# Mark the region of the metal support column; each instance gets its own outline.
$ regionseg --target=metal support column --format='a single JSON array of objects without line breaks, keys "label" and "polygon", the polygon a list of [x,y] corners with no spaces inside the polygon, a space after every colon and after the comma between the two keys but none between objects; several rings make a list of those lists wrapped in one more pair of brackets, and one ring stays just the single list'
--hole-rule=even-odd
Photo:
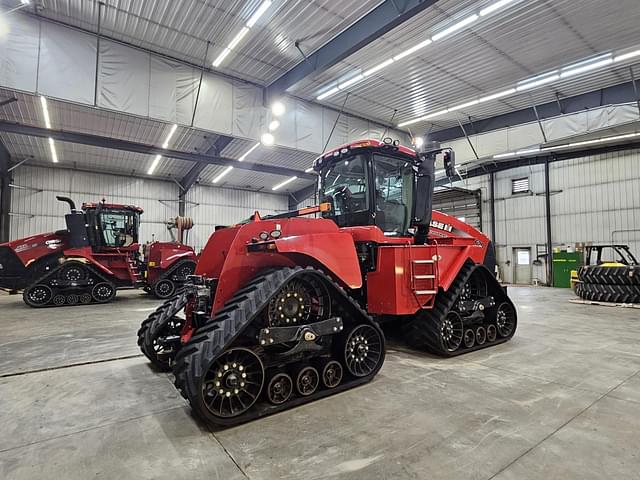
[{"label": "metal support column", "polygon": [[9,241],[9,236],[10,216],[9,216],[11,200],[11,190],[10,185],[11,179],[11,175],[9,171],[10,161],[10,155],[3,143],[0,140],[0,243]]},{"label": "metal support column", "polygon": [[491,171],[490,176],[490,223],[491,239],[495,248],[496,242],[496,227],[495,204],[495,173]]},{"label": "metal support column", "polygon": [[553,273],[552,250],[551,212],[550,197],[550,185],[549,162],[548,157],[544,163],[545,167],[544,171],[545,179],[545,200],[546,212],[545,216],[546,220],[547,252],[547,286],[553,286]]}]

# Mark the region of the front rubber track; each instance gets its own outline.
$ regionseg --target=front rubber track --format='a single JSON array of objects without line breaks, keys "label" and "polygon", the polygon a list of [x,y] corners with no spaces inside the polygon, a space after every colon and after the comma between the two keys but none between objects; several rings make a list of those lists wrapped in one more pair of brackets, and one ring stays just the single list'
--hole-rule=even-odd
[{"label": "front rubber track", "polygon": [[[515,307],[495,278],[484,266],[467,261],[463,266],[448,291],[439,290],[433,308],[420,311],[410,319],[403,320],[402,329],[404,340],[413,348],[426,351],[442,357],[453,357],[506,342],[512,338],[517,328],[517,313]],[[515,322],[513,330],[509,336],[498,338],[492,342],[487,341],[482,345],[477,344],[470,348],[466,348],[462,343],[457,350],[451,352],[446,350],[442,345],[440,331],[441,322],[445,319],[447,315],[454,307],[465,285],[475,270],[480,270],[487,282],[490,294],[494,296],[497,306],[504,302],[510,304],[515,314]],[[487,311],[485,314],[489,315],[493,312]]]},{"label": "front rubber track", "polygon": [[[188,399],[195,414],[209,423],[216,425],[228,426],[242,423],[331,395],[370,381],[377,373],[384,362],[384,334],[371,318],[340,286],[336,284],[325,274],[312,268],[295,267],[268,271],[256,277],[234,295],[215,316],[212,320],[196,331],[193,337],[185,344],[176,357],[173,372],[175,376],[175,385],[184,397]],[[340,310],[348,314],[351,324],[369,324],[379,333],[381,341],[382,357],[378,366],[372,373],[366,376],[347,381],[335,388],[327,390],[321,390],[307,397],[299,397],[279,405],[273,405],[261,401],[243,414],[232,418],[213,418],[208,414],[201,397],[201,383],[209,367],[223,352],[227,350],[242,333],[264,310],[273,296],[288,282],[294,278],[302,275],[314,275],[321,279],[328,287],[333,300],[334,308],[337,303]]]}]

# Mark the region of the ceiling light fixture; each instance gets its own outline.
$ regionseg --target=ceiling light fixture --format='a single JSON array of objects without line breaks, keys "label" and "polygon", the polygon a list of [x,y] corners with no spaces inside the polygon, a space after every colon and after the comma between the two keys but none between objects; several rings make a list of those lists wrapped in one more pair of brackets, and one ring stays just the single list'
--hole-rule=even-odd
[{"label": "ceiling light fixture", "polygon": [[634,51],[633,51],[622,54],[619,55],[614,58],[614,62],[618,62],[622,61],[639,56],[640,56],[640,50],[636,50]]},{"label": "ceiling light fixture", "polygon": [[333,86],[326,86],[320,91],[325,90],[325,91],[316,96],[316,100],[320,101],[325,99],[375,73],[431,44],[463,29],[474,22],[511,4],[516,3],[516,0],[499,0],[479,10],[479,13],[474,13],[434,34],[431,38],[428,38],[413,46],[401,52],[394,55],[387,60],[361,73],[354,74],[352,78],[346,82],[340,83],[333,82]]},{"label": "ceiling light fixture", "polygon": [[49,137],[48,140],[50,148],[52,159],[53,163],[58,163],[58,159],[54,141],[53,138]]},{"label": "ceiling light fixture", "polygon": [[270,132],[271,131],[275,131],[280,126],[280,122],[277,120],[272,120],[269,124],[268,128]]},{"label": "ceiling light fixture", "polygon": [[305,169],[305,173],[310,173],[314,170],[313,167],[308,167],[310,168]]},{"label": "ceiling light fixture", "polygon": [[47,129],[51,129],[51,125],[49,113],[48,109],[47,100],[44,96],[40,96],[41,104],[43,112],[45,123]]},{"label": "ceiling light fixture", "polygon": [[148,170],[147,174],[150,175],[152,175],[156,169],[160,161],[161,157],[161,155],[157,154],[159,155],[156,155],[151,165]]},{"label": "ceiling light fixture", "polygon": [[283,116],[286,111],[285,105],[280,101],[275,101],[271,106],[271,110],[273,115],[277,117]]},{"label": "ceiling light fixture", "polygon": [[169,143],[172,137],[175,133],[177,129],[177,124],[173,124],[162,146],[163,149],[167,149],[169,145]]},{"label": "ceiling light fixture", "polygon": [[579,67],[563,69],[560,75],[561,78],[564,78],[582,73],[600,68],[609,64],[613,63],[613,58],[607,58],[607,59],[585,65]]},{"label": "ceiling light fixture", "polygon": [[261,136],[261,143],[266,146],[270,146],[274,144],[275,140],[274,136],[270,133],[263,133]]},{"label": "ceiling light fixture", "polygon": [[560,77],[557,73],[555,74],[549,75],[539,79],[530,81],[526,80],[524,82],[520,82],[516,89],[518,92],[526,90],[540,86],[560,79]]},{"label": "ceiling light fixture", "polygon": [[290,178],[273,187],[272,190],[275,191],[285,186],[298,178],[297,176],[294,176]]},{"label": "ceiling light fixture", "polygon": [[229,166],[224,170],[217,176],[213,179],[212,183],[217,183],[234,168],[233,166]]},{"label": "ceiling light fixture", "polygon": [[243,162],[247,157],[250,154],[257,148],[262,144],[259,142],[255,144],[252,147],[240,157],[239,156],[238,161]]},{"label": "ceiling light fixture", "polygon": [[272,0],[265,0],[252,15],[250,18],[238,33],[234,37],[231,41],[216,58],[212,63],[213,67],[219,67],[224,60],[234,48],[238,45],[260,18],[268,9],[272,5]]},{"label": "ceiling light fixture", "polygon": [[432,41],[434,42],[439,40],[467,26],[476,21],[480,16],[476,14],[473,14],[454,24],[442,31],[437,33],[432,36]]}]

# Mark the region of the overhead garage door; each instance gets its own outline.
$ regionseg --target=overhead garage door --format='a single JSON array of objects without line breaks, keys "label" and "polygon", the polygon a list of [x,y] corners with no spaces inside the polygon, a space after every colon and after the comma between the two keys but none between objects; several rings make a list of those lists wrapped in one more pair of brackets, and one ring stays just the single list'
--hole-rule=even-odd
[{"label": "overhead garage door", "polygon": [[433,208],[434,209],[458,218],[475,227],[481,229],[482,223],[481,200],[481,190],[469,190],[455,187],[449,188],[445,188],[438,190],[434,193]]}]

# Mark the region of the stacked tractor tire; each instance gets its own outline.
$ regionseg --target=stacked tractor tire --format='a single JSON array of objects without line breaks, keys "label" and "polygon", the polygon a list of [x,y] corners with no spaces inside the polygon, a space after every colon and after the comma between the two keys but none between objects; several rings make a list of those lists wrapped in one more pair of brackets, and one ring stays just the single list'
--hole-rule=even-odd
[{"label": "stacked tractor tire", "polygon": [[580,268],[578,272],[579,283],[575,286],[577,295],[586,300],[599,302],[620,303],[630,304],[631,303],[640,303],[640,266],[626,266],[588,265]]}]

